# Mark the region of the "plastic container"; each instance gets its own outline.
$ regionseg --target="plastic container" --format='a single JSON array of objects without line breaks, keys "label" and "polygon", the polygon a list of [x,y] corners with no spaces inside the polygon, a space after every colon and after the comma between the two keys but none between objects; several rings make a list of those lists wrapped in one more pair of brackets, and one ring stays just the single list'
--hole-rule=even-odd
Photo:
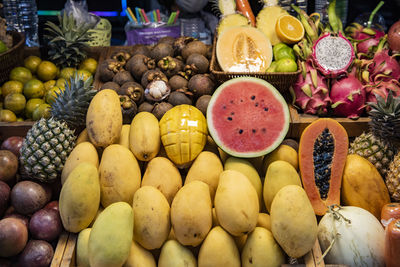
[{"label": "plastic container", "polygon": [[211,32],[206,28],[205,23],[201,18],[197,18],[183,19],[185,18],[180,19],[181,25],[181,36],[185,36],[192,37],[198,39],[208,45],[212,45],[212,41]]},{"label": "plastic container", "polygon": [[5,18],[8,26],[7,30],[12,31],[16,31],[21,32],[25,34],[26,45],[31,47],[34,46],[39,46],[38,29],[38,21],[37,8],[35,0],[3,0],[4,9],[3,9]]}]

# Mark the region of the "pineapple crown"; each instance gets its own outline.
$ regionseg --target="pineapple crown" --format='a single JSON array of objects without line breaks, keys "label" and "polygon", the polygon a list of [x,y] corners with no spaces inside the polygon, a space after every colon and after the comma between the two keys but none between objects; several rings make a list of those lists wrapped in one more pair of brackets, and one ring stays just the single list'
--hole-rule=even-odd
[{"label": "pineapple crown", "polygon": [[71,15],[67,15],[65,11],[63,14],[58,16],[59,26],[50,21],[47,21],[45,30],[49,33],[44,36],[49,40],[48,47],[49,45],[49,50],[48,54],[51,61],[61,68],[68,67],[76,67],[85,59],[87,54],[85,50],[88,46],[87,42],[91,41],[92,37],[88,31],[91,27],[89,24],[77,25],[75,18]]},{"label": "pineapple crown", "polygon": [[381,138],[384,142],[389,143],[394,146],[398,148],[400,147],[400,96],[394,97],[392,91],[389,92],[386,98],[376,94],[377,102],[369,102],[368,104],[371,108],[369,115],[371,119],[369,125],[371,130],[374,135]]},{"label": "pineapple crown", "polygon": [[76,128],[85,125],[86,115],[90,102],[94,96],[98,91],[93,89],[92,82],[93,78],[91,77],[85,80],[82,75],[75,74],[69,81],[65,83],[65,90],[60,92],[56,92],[57,97],[56,97],[55,101],[51,106],[51,116],[56,119],[61,121],[65,121],[71,128]]}]

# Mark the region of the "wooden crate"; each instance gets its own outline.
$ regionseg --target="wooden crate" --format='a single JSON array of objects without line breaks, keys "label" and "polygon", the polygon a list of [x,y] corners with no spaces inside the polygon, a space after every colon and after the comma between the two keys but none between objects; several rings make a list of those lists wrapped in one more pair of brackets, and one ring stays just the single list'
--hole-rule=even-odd
[{"label": "wooden crate", "polygon": [[64,231],[59,238],[54,254],[50,267],[57,267],[61,266],[61,263],[63,258],[64,252],[66,248],[67,242],[70,234],[69,233]]}]

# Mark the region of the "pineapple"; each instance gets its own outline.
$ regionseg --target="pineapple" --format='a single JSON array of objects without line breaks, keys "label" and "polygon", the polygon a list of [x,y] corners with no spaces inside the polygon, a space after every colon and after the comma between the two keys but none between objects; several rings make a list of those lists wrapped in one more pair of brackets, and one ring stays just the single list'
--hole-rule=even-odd
[{"label": "pineapple", "polygon": [[89,24],[77,25],[77,23],[72,15],[67,15],[65,11],[62,16],[59,16],[59,21],[60,27],[49,21],[46,22],[47,30],[49,34],[44,36],[49,39],[49,52],[48,52],[50,60],[54,62],[59,68],[70,67],[76,68],[87,56],[85,49],[88,47],[87,42],[91,40],[90,34],[88,31],[90,28]]},{"label": "pineapple", "polygon": [[392,162],[391,162],[389,166],[389,170],[387,171],[386,180],[386,184],[388,188],[391,197],[393,201],[398,202],[400,201],[400,151],[394,158]]},{"label": "pineapple", "polygon": [[371,110],[369,113],[371,119],[370,126],[370,133],[364,133],[356,138],[350,146],[349,153],[353,154],[357,154],[369,160],[379,171],[383,178],[385,178],[389,165],[397,151],[400,140],[400,97],[393,98],[393,94],[389,93],[387,100],[377,95],[377,103],[369,103]]},{"label": "pineapple", "polygon": [[20,160],[26,174],[32,178],[45,182],[52,182],[58,177],[62,170],[66,160],[75,145],[76,136],[72,127],[77,127],[85,124],[86,113],[91,100],[96,92],[91,85],[91,78],[83,82],[83,76],[76,75],[70,79],[70,84],[66,83],[66,89],[57,95],[56,101],[51,105],[51,116],[49,119],[43,118],[36,122],[28,132],[21,148],[21,155]]}]

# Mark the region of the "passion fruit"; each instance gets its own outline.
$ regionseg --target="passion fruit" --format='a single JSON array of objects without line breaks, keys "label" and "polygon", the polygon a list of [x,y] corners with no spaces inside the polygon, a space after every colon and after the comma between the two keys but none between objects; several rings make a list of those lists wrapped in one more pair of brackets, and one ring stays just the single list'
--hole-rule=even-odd
[{"label": "passion fruit", "polygon": [[19,93],[11,93],[6,96],[4,100],[4,105],[5,109],[7,109],[11,111],[15,114],[20,114],[24,109],[26,104],[26,100],[25,96]]},{"label": "passion fruit", "polygon": [[24,63],[24,67],[25,67],[31,71],[31,73],[36,73],[38,67],[42,61],[40,57],[31,55],[26,58],[25,57]]},{"label": "passion fruit", "polygon": [[42,82],[40,80],[36,79],[31,79],[24,85],[23,92],[27,99],[36,98],[41,98],[44,96],[45,92],[44,86]]},{"label": "passion fruit", "polygon": [[49,104],[45,103],[43,103],[36,107],[32,114],[32,119],[36,121],[42,118],[50,118],[51,114],[51,107]]},{"label": "passion fruit", "polygon": [[39,79],[43,81],[47,81],[52,80],[56,78],[59,70],[58,69],[55,64],[49,61],[42,61],[37,68],[37,75]]},{"label": "passion fruit", "polygon": [[25,108],[25,114],[26,118],[31,119],[32,119],[32,115],[34,110],[41,104],[43,104],[46,102],[40,98],[32,98],[27,101]]},{"label": "passion fruit", "polygon": [[23,92],[23,88],[24,84],[19,81],[8,81],[4,83],[1,89],[2,89],[2,96],[4,97],[11,93],[21,93]]},{"label": "passion fruit", "polygon": [[12,80],[19,81],[24,84],[30,80],[32,79],[32,74],[30,70],[24,67],[17,67],[13,69],[12,69],[9,76],[9,80]]},{"label": "passion fruit", "polygon": [[16,174],[18,170],[18,160],[17,156],[10,151],[6,150],[0,150],[0,181],[4,181],[6,182],[12,179]]},{"label": "passion fruit", "polygon": [[94,58],[88,57],[90,58],[87,58],[80,64],[79,69],[81,69],[89,71],[92,75],[95,74],[97,67],[98,63]]},{"label": "passion fruit", "polygon": [[13,122],[17,121],[17,118],[15,114],[11,111],[6,109],[1,109],[0,112],[0,122]]}]

